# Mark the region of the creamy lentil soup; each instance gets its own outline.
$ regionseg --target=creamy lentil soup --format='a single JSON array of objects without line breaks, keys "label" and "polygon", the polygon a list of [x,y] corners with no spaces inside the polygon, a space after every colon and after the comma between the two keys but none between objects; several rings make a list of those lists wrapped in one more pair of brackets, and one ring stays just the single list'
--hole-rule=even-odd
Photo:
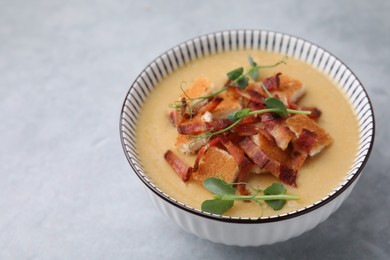
[{"label": "creamy lentil soup", "polygon": [[[300,101],[301,105],[315,106],[323,112],[317,123],[333,137],[333,143],[324,149],[320,154],[308,159],[298,173],[296,181],[297,188],[286,185],[287,193],[299,196],[300,200],[288,201],[281,210],[275,211],[264,203],[262,209],[255,203],[235,202],[234,206],[223,215],[255,218],[261,216],[266,217],[295,211],[318,201],[334,190],[343,180],[351,166],[358,148],[358,124],[354,112],[344,94],[326,75],[302,61],[289,58],[286,65],[282,65],[272,68],[260,70],[260,78],[266,78],[280,72],[294,79],[300,80],[306,86],[306,94]],[[137,125],[136,140],[138,153],[143,166],[150,180],[161,190],[173,198],[191,207],[199,209],[204,200],[211,199],[212,195],[200,184],[194,181],[183,182],[170,166],[164,159],[164,153],[168,150],[172,150],[184,161],[192,165],[196,156],[185,155],[178,151],[175,142],[177,135],[177,130],[169,123],[168,114],[172,109],[168,105],[175,102],[182,93],[180,86],[185,82],[187,87],[200,77],[205,77],[211,80],[218,89],[226,83],[226,73],[238,67],[247,66],[247,59],[249,54],[261,65],[273,64],[282,59],[284,55],[268,52],[247,50],[222,53],[206,57],[195,61],[184,66],[163,79],[150,94],[141,111]],[[281,181],[270,174],[253,174],[247,183],[264,190],[270,184]]]}]

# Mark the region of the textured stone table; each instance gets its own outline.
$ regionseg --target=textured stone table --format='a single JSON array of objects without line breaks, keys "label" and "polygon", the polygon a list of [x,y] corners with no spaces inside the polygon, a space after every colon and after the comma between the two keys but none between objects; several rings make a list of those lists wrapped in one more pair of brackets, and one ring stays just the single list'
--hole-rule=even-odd
[{"label": "textured stone table", "polygon": [[[272,259],[390,259],[390,208],[389,140],[390,127],[388,111],[390,94],[390,1],[385,1],[267,1],[127,1],[35,1],[1,0],[0,5],[0,242],[0,259],[258,259],[262,257]],[[310,232],[286,242],[254,248],[230,247],[209,242],[186,233],[165,218],[148,199],[143,187],[131,171],[120,145],[118,125],[121,103],[130,84],[145,65],[168,48],[191,37],[213,31],[234,28],[258,28],[286,32],[309,40],[329,50],[346,63],[358,76],[371,96],[377,120],[376,144],[360,181],[340,209],[325,222]]]}]

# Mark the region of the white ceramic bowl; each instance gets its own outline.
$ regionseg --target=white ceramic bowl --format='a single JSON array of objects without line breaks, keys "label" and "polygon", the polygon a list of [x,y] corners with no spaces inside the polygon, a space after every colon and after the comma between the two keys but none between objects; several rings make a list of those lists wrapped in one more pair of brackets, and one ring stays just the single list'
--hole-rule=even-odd
[{"label": "white ceramic bowl", "polygon": [[[348,67],[333,55],[321,48],[307,41],[296,37],[281,33],[259,30],[230,30],[200,36],[178,45],[159,56],[144,69],[131,86],[123,104],[120,121],[120,132],[122,144],[125,154],[134,172],[145,185],[149,196],[161,211],[185,230],[198,236],[215,242],[229,245],[250,246],[264,245],[286,240],[299,235],[313,228],[326,219],[337,209],[350,193],[357,181],[368,158],[373,145],[375,125],[372,107],[366,92],[357,78]],[[243,218],[214,215],[191,207],[180,202],[164,193],[149,180],[137,156],[137,149],[134,136],[138,115],[144,101],[160,80],[185,64],[204,56],[238,49],[258,49],[282,53],[301,60],[322,71],[337,82],[345,92],[357,115],[359,126],[360,139],[358,153],[352,166],[345,179],[335,190],[319,201],[302,209],[285,214],[257,219]]]}]

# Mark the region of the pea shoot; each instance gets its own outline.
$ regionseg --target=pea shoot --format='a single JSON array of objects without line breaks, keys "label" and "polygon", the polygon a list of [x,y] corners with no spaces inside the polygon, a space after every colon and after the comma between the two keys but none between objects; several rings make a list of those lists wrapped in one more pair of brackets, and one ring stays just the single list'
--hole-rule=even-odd
[{"label": "pea shoot", "polygon": [[[300,198],[298,196],[290,195],[286,194],[286,190],[287,191],[281,183],[274,183],[265,189],[263,190],[255,188],[246,183],[228,183],[221,179],[213,177],[209,177],[203,182],[203,186],[212,193],[214,198],[210,200],[206,200],[202,203],[201,208],[203,211],[215,214],[221,215],[230,209],[234,205],[234,201],[251,201],[257,203],[262,206],[259,201],[263,201],[273,209],[278,210],[282,209],[285,204],[287,200],[297,200]],[[245,184],[253,190],[253,194],[244,196],[236,195],[236,189],[232,186],[236,184]],[[264,195],[259,195],[261,193]]]}]

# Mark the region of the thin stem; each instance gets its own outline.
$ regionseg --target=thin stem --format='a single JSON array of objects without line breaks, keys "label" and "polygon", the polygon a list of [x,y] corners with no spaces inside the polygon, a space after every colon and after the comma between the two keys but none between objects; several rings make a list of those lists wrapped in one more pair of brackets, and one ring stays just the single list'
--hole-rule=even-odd
[{"label": "thin stem", "polygon": [[211,97],[213,97],[227,90],[227,89],[228,88],[224,87],[219,90],[210,94],[205,96],[201,96],[193,98],[189,98],[192,100],[201,99],[207,99]]},{"label": "thin stem", "polygon": [[270,97],[274,97],[272,95],[261,81],[260,83],[261,85],[264,90],[268,96],[268,97],[272,98]]},{"label": "thin stem", "polygon": [[299,110],[287,109],[287,113],[288,112],[292,114],[303,114],[307,115],[311,114],[311,111],[303,110]]},{"label": "thin stem", "polygon": [[275,67],[281,64],[286,64],[286,60],[288,59],[288,56],[284,56],[284,58],[276,63],[272,65],[268,65],[258,66],[257,65],[258,69],[271,68]]},{"label": "thin stem", "polygon": [[272,200],[296,200],[300,199],[298,196],[285,194],[281,194],[277,195],[267,195],[249,196],[245,196],[231,195],[227,195],[219,196],[219,199],[224,200],[261,200],[265,201]]},{"label": "thin stem", "polygon": [[[267,113],[272,112],[277,112],[281,111],[277,108],[268,108],[270,109],[265,109],[257,110],[249,112],[246,116],[251,115]],[[311,114],[311,111],[301,110],[286,109],[288,110],[286,111],[292,114],[304,114],[306,115]]]},{"label": "thin stem", "polygon": [[212,132],[213,135],[217,135],[218,134],[223,133],[231,129],[243,120],[243,118],[241,118],[239,119],[229,126],[225,128],[215,132]]},{"label": "thin stem", "polygon": [[277,112],[281,111],[277,108],[271,108],[267,109],[255,110],[248,113],[247,116],[252,115],[267,113],[272,112]]}]

